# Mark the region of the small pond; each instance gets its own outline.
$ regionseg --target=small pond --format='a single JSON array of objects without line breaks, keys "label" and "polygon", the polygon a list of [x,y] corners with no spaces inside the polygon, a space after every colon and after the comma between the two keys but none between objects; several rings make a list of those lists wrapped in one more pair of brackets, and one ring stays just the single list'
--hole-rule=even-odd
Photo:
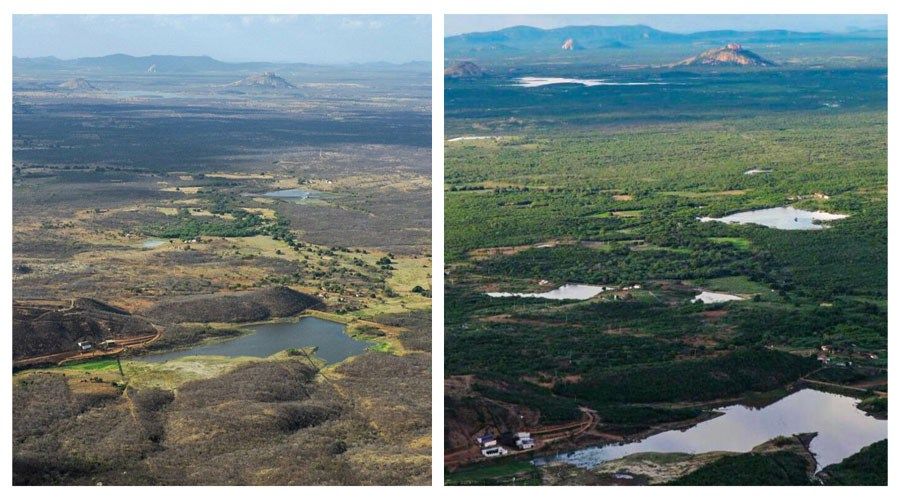
[{"label": "small pond", "polygon": [[533,298],[540,298],[558,300],[584,300],[589,299],[605,291],[615,290],[615,287],[610,287],[576,284],[565,284],[556,289],[547,292],[539,293],[521,293],[499,292],[491,292],[487,293],[488,296],[498,298],[512,297]]},{"label": "small pond", "polygon": [[724,293],[705,291],[700,291],[702,292],[695,296],[692,302],[701,302],[705,304],[713,304],[733,301],[746,300],[742,297]]},{"label": "small pond", "polygon": [[543,465],[552,461],[560,461],[584,468],[590,469],[604,462],[643,452],[684,453],[694,454],[715,451],[748,452],[754,447],[776,437],[813,432],[819,433],[812,441],[810,447],[816,458],[818,470],[840,461],[872,443],[887,438],[887,421],[875,419],[857,408],[858,399],[811,389],[803,389],[762,408],[754,408],[738,404],[717,409],[724,415],[700,423],[688,429],[667,431],[633,443],[598,446],[536,459],[535,465]]},{"label": "small pond", "polygon": [[261,196],[265,197],[283,199],[308,199],[313,195],[313,191],[297,189],[288,189],[284,190],[280,190],[263,193]]},{"label": "small pond", "polygon": [[236,357],[241,356],[266,357],[289,348],[317,347],[316,356],[330,363],[335,363],[354,355],[363,353],[372,343],[354,339],[347,334],[342,324],[313,317],[303,317],[299,321],[289,322],[267,323],[243,326],[251,333],[219,342],[200,345],[187,349],[143,356],[134,359],[145,362],[160,362],[190,356],[223,356]]},{"label": "small pond", "polygon": [[143,241],[141,245],[141,249],[153,249],[158,247],[166,243],[166,240],[155,238],[150,238]]},{"label": "small pond", "polygon": [[755,210],[736,213],[721,218],[703,217],[698,219],[703,222],[715,221],[730,224],[756,224],[776,229],[789,230],[821,230],[829,227],[819,222],[845,219],[848,215],[835,214],[819,211],[814,212],[788,207],[778,207],[767,209]]}]

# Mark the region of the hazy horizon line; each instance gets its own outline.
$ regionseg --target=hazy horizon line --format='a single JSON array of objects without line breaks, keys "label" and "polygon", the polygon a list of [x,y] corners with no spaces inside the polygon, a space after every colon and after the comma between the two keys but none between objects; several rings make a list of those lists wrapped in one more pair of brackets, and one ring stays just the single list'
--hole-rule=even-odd
[{"label": "hazy horizon line", "polygon": [[445,34],[444,38],[494,32],[515,28],[530,28],[545,31],[550,31],[563,29],[593,27],[611,28],[622,27],[644,27],[663,32],[684,35],[722,31],[744,32],[785,31],[796,33],[811,34],[819,33],[840,35],[841,34],[851,34],[857,32],[887,31],[888,27],[874,28],[857,28],[841,30],[811,30],[807,31],[795,29],[773,27],[769,28],[749,29],[731,28],[703,29],[692,31],[685,31],[657,28],[651,25],[643,23],[623,24],[595,24],[574,24],[552,27],[543,27],[526,24],[513,24],[498,28],[449,34]]},{"label": "hazy horizon line", "polygon": [[432,59],[412,59],[400,62],[395,62],[380,60],[376,60],[361,62],[356,62],[350,61],[329,63],[321,62],[291,61],[265,60],[238,60],[218,58],[207,54],[187,54],[155,53],[143,55],[137,55],[124,52],[113,52],[101,55],[86,55],[74,57],[60,57],[55,55],[21,56],[13,55],[13,59],[46,59],[50,58],[62,61],[72,61],[82,59],[96,59],[114,56],[126,56],[134,58],[163,57],[206,58],[219,62],[230,64],[300,64],[312,66],[352,66],[376,64],[393,65],[397,66],[402,65],[418,63],[430,64]]}]

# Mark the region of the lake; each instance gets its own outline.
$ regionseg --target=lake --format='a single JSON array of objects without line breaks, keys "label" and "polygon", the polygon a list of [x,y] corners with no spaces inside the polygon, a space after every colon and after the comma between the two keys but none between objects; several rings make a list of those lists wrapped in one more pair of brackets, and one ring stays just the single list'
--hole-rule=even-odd
[{"label": "lake", "polygon": [[667,431],[633,443],[596,446],[554,456],[535,459],[535,465],[542,465],[552,461],[560,461],[588,469],[608,461],[643,452],[686,453],[694,454],[714,451],[747,452],[756,446],[776,437],[811,432],[819,433],[811,442],[810,448],[816,458],[818,470],[840,461],[872,443],[887,438],[887,421],[873,418],[857,408],[858,399],[811,389],[803,389],[760,409],[737,404],[716,409],[724,415],[700,423],[688,429]]},{"label": "lake", "polygon": [[736,213],[721,218],[699,217],[699,221],[706,222],[715,221],[730,224],[757,224],[776,229],[791,230],[820,230],[830,227],[819,223],[819,221],[828,221],[844,219],[848,215],[835,214],[819,211],[814,212],[788,207],[777,207]]},{"label": "lake", "polygon": [[218,342],[200,345],[187,349],[143,356],[134,359],[145,362],[160,362],[190,356],[225,356],[234,357],[241,356],[266,357],[289,348],[317,347],[316,356],[329,363],[335,363],[354,355],[363,353],[372,343],[354,339],[347,334],[342,324],[313,317],[303,317],[299,321],[257,324],[244,326],[250,333]]},{"label": "lake", "polygon": [[599,86],[634,86],[657,85],[665,85],[668,83],[662,82],[612,82],[602,79],[582,79],[549,77],[523,77],[517,79],[517,86],[529,88],[551,85],[562,84],[576,84],[588,87]]},{"label": "lake", "polygon": [[605,291],[616,289],[613,287],[595,286],[591,285],[573,284],[567,284],[555,289],[547,292],[539,293],[521,293],[499,292],[491,292],[487,293],[488,296],[498,298],[516,297],[529,298],[540,298],[558,300],[585,300],[593,297]]}]

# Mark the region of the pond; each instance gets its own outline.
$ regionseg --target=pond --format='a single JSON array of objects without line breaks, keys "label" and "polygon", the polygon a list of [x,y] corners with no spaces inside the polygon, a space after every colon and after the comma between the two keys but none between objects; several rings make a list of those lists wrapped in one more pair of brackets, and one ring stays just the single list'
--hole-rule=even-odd
[{"label": "pond", "polygon": [[695,296],[692,302],[701,302],[705,304],[713,304],[739,300],[746,300],[742,297],[724,293],[705,291],[700,291],[702,292]]},{"label": "pond", "polygon": [[516,297],[529,298],[540,298],[558,300],[584,300],[589,299],[605,291],[615,290],[614,287],[597,286],[578,284],[565,284],[556,289],[547,292],[539,293],[521,293],[499,292],[491,292],[487,293],[488,296],[498,298]]},{"label": "pond", "polygon": [[158,247],[166,243],[166,240],[155,238],[150,238],[143,241],[141,245],[141,249],[153,249]]},{"label": "pond", "polygon": [[788,207],[777,207],[767,209],[755,210],[736,213],[721,218],[703,217],[698,218],[703,222],[715,221],[730,224],[756,224],[776,229],[791,230],[820,230],[830,227],[818,222],[823,221],[828,221],[844,219],[848,215],[835,214],[819,211],[814,212]]},{"label": "pond", "polygon": [[354,339],[347,334],[342,324],[313,317],[305,317],[297,321],[249,325],[242,327],[251,333],[219,342],[201,345],[187,349],[138,357],[136,360],[146,362],[160,362],[190,356],[226,356],[233,357],[242,356],[265,357],[290,348],[317,347],[316,356],[329,363],[335,363],[354,355],[363,353],[372,343]]},{"label": "pond", "polygon": [[266,197],[284,199],[308,199],[313,195],[313,191],[297,189],[288,189],[284,190],[280,190],[263,193],[261,196]]},{"label": "pond", "polygon": [[887,421],[875,419],[857,408],[858,399],[811,389],[803,389],[760,409],[739,405],[734,405],[716,409],[724,415],[700,423],[686,430],[673,430],[654,435],[639,442],[592,447],[550,457],[534,459],[535,465],[543,465],[552,461],[560,461],[584,468],[590,469],[604,462],[643,452],[684,453],[694,454],[714,451],[749,452],[752,448],[776,437],[813,432],[819,433],[811,442],[810,448],[816,458],[818,470],[840,461],[872,443],[887,438]]},{"label": "pond", "polygon": [[495,140],[503,138],[503,136],[463,136],[459,137],[452,138],[447,140],[447,142],[455,142],[475,140]]}]

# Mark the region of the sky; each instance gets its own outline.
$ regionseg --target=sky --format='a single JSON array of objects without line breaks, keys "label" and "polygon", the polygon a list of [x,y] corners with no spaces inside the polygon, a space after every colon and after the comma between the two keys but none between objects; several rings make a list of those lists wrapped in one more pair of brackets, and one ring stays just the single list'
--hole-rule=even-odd
[{"label": "sky", "polygon": [[153,55],[204,55],[228,62],[301,62],[321,64],[341,64],[345,63],[431,61],[431,17],[426,15],[258,15],[246,16],[224,15],[14,15],[13,20],[13,55],[19,57],[53,56],[65,59],[123,53],[136,56]]},{"label": "sky", "polygon": [[661,30],[680,33],[725,29],[744,30],[773,29],[784,29],[798,31],[846,31],[852,29],[887,29],[887,16],[883,15],[570,15],[445,15],[445,36],[481,31],[491,31],[517,25],[525,25],[543,28],[553,28],[576,25],[624,25],[643,24]]}]

